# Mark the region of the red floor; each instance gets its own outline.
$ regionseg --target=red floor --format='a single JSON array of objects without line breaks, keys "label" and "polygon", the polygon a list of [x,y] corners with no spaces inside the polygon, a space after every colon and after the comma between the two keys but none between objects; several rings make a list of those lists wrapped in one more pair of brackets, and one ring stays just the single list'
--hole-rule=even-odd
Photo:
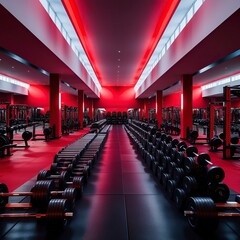
[{"label": "red floor", "polygon": [[[23,184],[27,181],[36,176],[40,170],[45,169],[49,169],[50,164],[52,163],[55,155],[58,151],[70,143],[74,141],[87,132],[90,128],[85,128],[87,129],[72,133],[71,135],[62,136],[60,139],[52,140],[48,142],[41,140],[34,141],[30,140],[29,143],[30,147],[26,148],[13,148],[11,152],[13,156],[7,156],[3,158],[0,158],[0,182],[7,184],[10,192],[17,188]],[[20,137],[22,133],[20,132],[16,137],[16,139]],[[18,142],[17,145],[25,145],[21,142]]]}]

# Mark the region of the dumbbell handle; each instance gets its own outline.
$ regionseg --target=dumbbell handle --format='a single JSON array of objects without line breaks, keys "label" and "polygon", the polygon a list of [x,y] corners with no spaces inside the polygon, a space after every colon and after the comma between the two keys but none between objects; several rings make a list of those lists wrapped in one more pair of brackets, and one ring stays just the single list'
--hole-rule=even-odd
[{"label": "dumbbell handle", "polygon": [[5,193],[1,192],[0,195],[0,197],[4,197],[15,196],[31,196],[34,194],[31,192],[9,192]]},{"label": "dumbbell handle", "polygon": [[[240,215],[240,213],[230,213],[218,212],[217,215],[219,217],[239,217]],[[191,216],[195,215],[195,212],[193,211],[184,211],[184,216]]]},{"label": "dumbbell handle", "polygon": [[[206,163],[211,164],[209,165],[213,165],[213,163],[205,159],[204,159]],[[197,157],[200,155],[194,152],[192,153]]]},{"label": "dumbbell handle", "polygon": [[[10,192],[6,193],[0,193],[0,197],[4,197],[15,196],[32,196],[33,194],[33,192]],[[50,192],[52,196],[53,195],[63,194],[64,191],[52,191]]]},{"label": "dumbbell handle", "polygon": [[[40,218],[47,217],[47,214],[42,214],[38,213],[40,214],[23,213],[14,213],[10,214],[0,214],[0,218]],[[64,212],[64,217],[73,217],[73,213],[71,212],[66,212],[65,214]]]}]

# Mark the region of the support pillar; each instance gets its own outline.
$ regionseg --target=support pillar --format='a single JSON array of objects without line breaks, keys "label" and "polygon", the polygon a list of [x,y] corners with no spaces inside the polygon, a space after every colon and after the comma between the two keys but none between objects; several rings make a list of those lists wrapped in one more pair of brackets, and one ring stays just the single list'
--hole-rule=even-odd
[{"label": "support pillar", "polygon": [[147,99],[144,99],[143,113],[143,121],[145,121],[145,119],[148,119],[148,112],[147,103]]},{"label": "support pillar", "polygon": [[53,137],[57,137],[55,138],[61,137],[61,104],[60,85],[60,75],[58,74],[50,74],[50,127],[54,128],[53,129]]},{"label": "support pillar", "polygon": [[93,99],[90,99],[89,102],[89,113],[88,113],[91,123],[93,120]]},{"label": "support pillar", "polygon": [[160,128],[160,126],[162,123],[162,112],[163,100],[162,102],[163,96],[163,92],[160,90],[156,92],[156,117],[158,124],[158,126],[156,127]]},{"label": "support pillar", "polygon": [[192,130],[193,120],[192,111],[193,113],[192,104],[192,75],[183,75],[181,81],[182,94],[181,97],[181,132],[180,137],[183,139],[187,139],[187,135],[189,130]]},{"label": "support pillar", "polygon": [[84,113],[84,94],[83,90],[78,90],[78,120],[80,124],[80,129],[83,129],[83,125]]},{"label": "support pillar", "polygon": [[223,107],[224,117],[223,115],[224,123],[223,131],[224,135],[223,148],[223,159],[228,159],[232,158],[231,153],[231,146],[230,148],[231,140],[231,88],[226,86],[224,88],[223,86],[224,100],[224,109]]}]

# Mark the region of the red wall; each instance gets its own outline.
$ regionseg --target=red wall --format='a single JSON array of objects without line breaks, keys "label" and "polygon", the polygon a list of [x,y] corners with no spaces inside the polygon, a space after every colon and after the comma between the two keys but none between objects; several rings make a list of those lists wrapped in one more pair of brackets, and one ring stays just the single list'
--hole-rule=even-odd
[{"label": "red wall", "polygon": [[70,94],[66,93],[62,93],[61,96],[61,101],[62,105],[65,105],[73,107],[78,107],[77,100],[77,96],[75,95]]},{"label": "red wall", "polygon": [[[193,87],[193,99],[192,97],[193,104],[193,108],[205,108],[209,106],[210,99],[204,98],[202,98],[202,96],[201,87]],[[180,107],[181,105],[181,92],[177,92],[163,97],[163,106],[164,108],[173,106],[176,107]]]},{"label": "red wall", "polygon": [[50,103],[49,96],[49,86],[43,85],[31,85],[29,89],[28,96],[28,106],[31,107],[38,107],[43,108],[43,113],[47,113],[45,112],[49,110],[49,101]]},{"label": "red wall", "polygon": [[143,101],[135,99],[135,92],[133,88],[131,87],[103,87],[101,90],[100,99],[97,99],[94,104],[94,108],[105,108],[107,112],[108,111],[112,112],[113,111],[122,111],[120,112],[126,111],[130,108],[140,108],[142,107],[141,102]]},{"label": "red wall", "polygon": [[181,93],[179,92],[175,93],[174,93],[163,97],[163,108],[172,107],[170,106],[179,107],[181,106]]}]

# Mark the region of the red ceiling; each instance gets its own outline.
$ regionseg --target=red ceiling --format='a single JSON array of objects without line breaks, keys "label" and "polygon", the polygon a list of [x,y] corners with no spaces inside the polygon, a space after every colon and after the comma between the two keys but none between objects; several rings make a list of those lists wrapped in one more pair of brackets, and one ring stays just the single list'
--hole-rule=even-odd
[{"label": "red ceiling", "polygon": [[143,0],[139,1],[121,0],[106,0],[99,2],[99,0],[75,1],[77,0],[62,0],[79,37],[98,78],[102,86],[134,86],[148,60],[179,2],[179,0]]}]

